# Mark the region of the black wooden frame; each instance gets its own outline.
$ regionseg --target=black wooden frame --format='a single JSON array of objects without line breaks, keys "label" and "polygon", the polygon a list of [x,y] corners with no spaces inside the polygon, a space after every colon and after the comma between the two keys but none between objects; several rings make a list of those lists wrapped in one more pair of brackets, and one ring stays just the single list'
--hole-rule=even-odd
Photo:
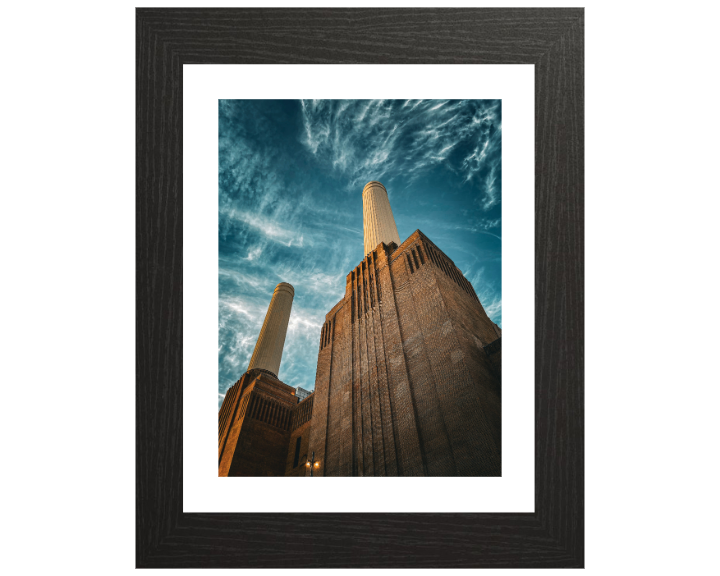
[{"label": "black wooden frame", "polygon": [[[584,10],[574,9],[140,9],[136,10],[137,180],[137,253],[136,562],[138,567],[580,567],[584,564],[584,198]],[[264,63],[409,64],[418,63],[535,64],[535,129],[536,235],[535,513],[468,514],[239,514],[182,513],[183,262],[182,146],[183,64]]]}]

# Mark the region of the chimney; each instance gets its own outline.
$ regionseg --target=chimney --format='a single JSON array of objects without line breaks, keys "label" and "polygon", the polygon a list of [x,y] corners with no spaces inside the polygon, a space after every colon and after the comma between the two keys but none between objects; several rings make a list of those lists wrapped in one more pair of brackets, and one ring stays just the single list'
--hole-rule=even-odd
[{"label": "chimney", "polygon": [[261,369],[272,374],[276,379],[279,370],[294,294],[294,288],[289,283],[281,282],[275,289],[259,336],[247,370],[256,369]]},{"label": "chimney", "polygon": [[380,182],[371,181],[363,188],[363,217],[364,239],[364,252],[366,256],[382,242],[388,244],[393,240],[399,247],[401,243],[390,205],[386,189]]}]

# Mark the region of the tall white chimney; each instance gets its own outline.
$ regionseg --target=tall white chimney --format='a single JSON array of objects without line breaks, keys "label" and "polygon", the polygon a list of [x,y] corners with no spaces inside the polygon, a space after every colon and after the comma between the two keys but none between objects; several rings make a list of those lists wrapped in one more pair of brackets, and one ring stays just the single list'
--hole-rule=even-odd
[{"label": "tall white chimney", "polygon": [[275,289],[259,336],[247,370],[255,369],[262,369],[277,377],[281,360],[294,294],[294,288],[289,283],[281,282]]},{"label": "tall white chimney", "polygon": [[380,182],[371,181],[363,188],[363,216],[364,238],[364,251],[366,255],[376,248],[381,241],[387,244],[393,240],[399,247],[401,243],[385,187]]}]

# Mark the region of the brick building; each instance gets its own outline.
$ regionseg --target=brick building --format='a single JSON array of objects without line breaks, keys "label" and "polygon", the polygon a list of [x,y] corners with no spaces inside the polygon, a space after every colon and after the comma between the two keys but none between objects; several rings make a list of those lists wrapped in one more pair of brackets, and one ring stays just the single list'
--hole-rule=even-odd
[{"label": "brick building", "polygon": [[220,412],[219,475],[311,475],[307,460],[314,459],[313,475],[330,476],[501,476],[501,330],[489,319],[471,285],[456,266],[431,240],[418,230],[398,246],[397,233],[384,186],[371,181],[363,191],[366,257],[347,276],[344,296],[327,314],[321,331],[314,393],[299,401],[295,389],[277,380],[275,373],[250,369],[228,392]]},{"label": "brick building", "polygon": [[307,459],[310,426],[314,396],[310,394],[301,400],[296,396],[296,390],[277,379],[272,373],[259,369],[250,369],[228,390],[219,414],[219,476],[292,476],[305,475],[304,465]]}]

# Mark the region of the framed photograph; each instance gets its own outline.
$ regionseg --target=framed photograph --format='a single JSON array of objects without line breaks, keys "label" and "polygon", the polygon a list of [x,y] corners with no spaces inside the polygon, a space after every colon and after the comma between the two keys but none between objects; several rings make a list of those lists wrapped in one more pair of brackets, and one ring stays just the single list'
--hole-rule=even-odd
[{"label": "framed photograph", "polygon": [[[339,477],[450,476],[501,477],[502,215],[502,101],[498,99],[223,99],[219,101],[218,295],[219,357],[218,477]],[[317,89],[324,76],[338,82],[338,68],[320,66],[297,79]],[[186,177],[185,195],[206,198],[205,188]],[[387,84],[371,67],[365,67],[361,82]],[[283,66],[255,69],[289,80]],[[221,72],[246,77],[245,67],[226,66]],[[531,168],[531,139],[526,138],[526,162]],[[195,146],[186,153],[186,175]],[[184,285],[194,276],[186,267]],[[193,80],[185,75],[186,94]],[[355,90],[350,77],[341,83]],[[194,131],[185,124],[185,140]],[[401,73],[405,90],[410,79]]]},{"label": "framed photograph", "polygon": [[[583,449],[583,9],[137,9],[137,567],[582,567],[584,562]],[[218,460],[214,460],[214,430],[218,430]]]}]

